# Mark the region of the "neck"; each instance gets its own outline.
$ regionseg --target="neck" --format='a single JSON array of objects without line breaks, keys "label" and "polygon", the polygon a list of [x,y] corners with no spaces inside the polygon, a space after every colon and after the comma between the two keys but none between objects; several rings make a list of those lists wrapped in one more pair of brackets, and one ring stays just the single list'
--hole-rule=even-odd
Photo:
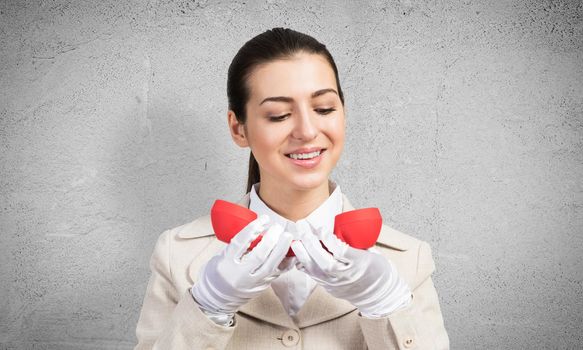
[{"label": "neck", "polygon": [[314,188],[305,189],[301,189],[284,186],[279,182],[270,181],[270,179],[265,179],[261,178],[258,195],[267,206],[278,214],[287,219],[295,222],[306,217],[323,203],[330,196],[331,192],[329,185],[328,180]]}]

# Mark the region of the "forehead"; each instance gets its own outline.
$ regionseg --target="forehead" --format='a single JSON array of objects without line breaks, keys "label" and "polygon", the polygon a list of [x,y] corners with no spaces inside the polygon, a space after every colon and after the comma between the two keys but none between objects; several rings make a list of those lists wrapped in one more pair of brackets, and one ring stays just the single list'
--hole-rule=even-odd
[{"label": "forehead", "polygon": [[300,97],[304,95],[308,96],[314,91],[326,88],[332,88],[336,89],[336,81],[333,69],[326,59],[320,55],[303,53],[288,59],[275,60],[261,65],[253,70],[248,80],[252,100],[258,100],[270,96],[296,96]]}]

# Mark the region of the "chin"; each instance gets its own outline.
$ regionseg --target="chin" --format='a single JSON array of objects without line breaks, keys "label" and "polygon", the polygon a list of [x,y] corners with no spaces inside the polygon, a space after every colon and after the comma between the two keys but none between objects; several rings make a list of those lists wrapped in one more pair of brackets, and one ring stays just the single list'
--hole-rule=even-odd
[{"label": "chin", "polygon": [[309,190],[317,188],[323,184],[323,183],[327,184],[329,178],[327,174],[307,174],[302,176],[298,176],[290,180],[293,185],[299,189],[305,190]]}]

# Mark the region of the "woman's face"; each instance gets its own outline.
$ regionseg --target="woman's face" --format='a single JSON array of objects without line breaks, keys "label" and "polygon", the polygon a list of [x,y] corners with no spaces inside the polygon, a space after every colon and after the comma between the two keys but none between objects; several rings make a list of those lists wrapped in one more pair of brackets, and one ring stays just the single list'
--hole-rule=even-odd
[{"label": "woman's face", "polygon": [[[334,72],[325,58],[319,55],[301,53],[288,60],[278,60],[259,66],[253,70],[248,80],[250,98],[247,104],[247,121],[244,129],[246,141],[259,165],[262,184],[267,182],[304,190],[321,186],[323,182],[327,183],[329,175],[337,163],[343,149],[345,133],[345,120],[344,109],[338,94]],[[289,153],[303,153],[301,148],[314,148],[323,150],[319,156],[311,160],[293,160]]]}]

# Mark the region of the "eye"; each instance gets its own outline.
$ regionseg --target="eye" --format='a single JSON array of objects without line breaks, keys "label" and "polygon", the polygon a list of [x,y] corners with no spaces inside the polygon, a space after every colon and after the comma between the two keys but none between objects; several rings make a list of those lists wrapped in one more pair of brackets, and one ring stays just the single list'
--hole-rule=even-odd
[{"label": "eye", "polygon": [[327,109],[316,109],[316,111],[320,114],[326,115],[336,110],[335,108],[329,108]]},{"label": "eye", "polygon": [[289,114],[289,113],[284,115],[278,116],[268,116],[268,118],[270,121],[277,122],[284,120]]}]

